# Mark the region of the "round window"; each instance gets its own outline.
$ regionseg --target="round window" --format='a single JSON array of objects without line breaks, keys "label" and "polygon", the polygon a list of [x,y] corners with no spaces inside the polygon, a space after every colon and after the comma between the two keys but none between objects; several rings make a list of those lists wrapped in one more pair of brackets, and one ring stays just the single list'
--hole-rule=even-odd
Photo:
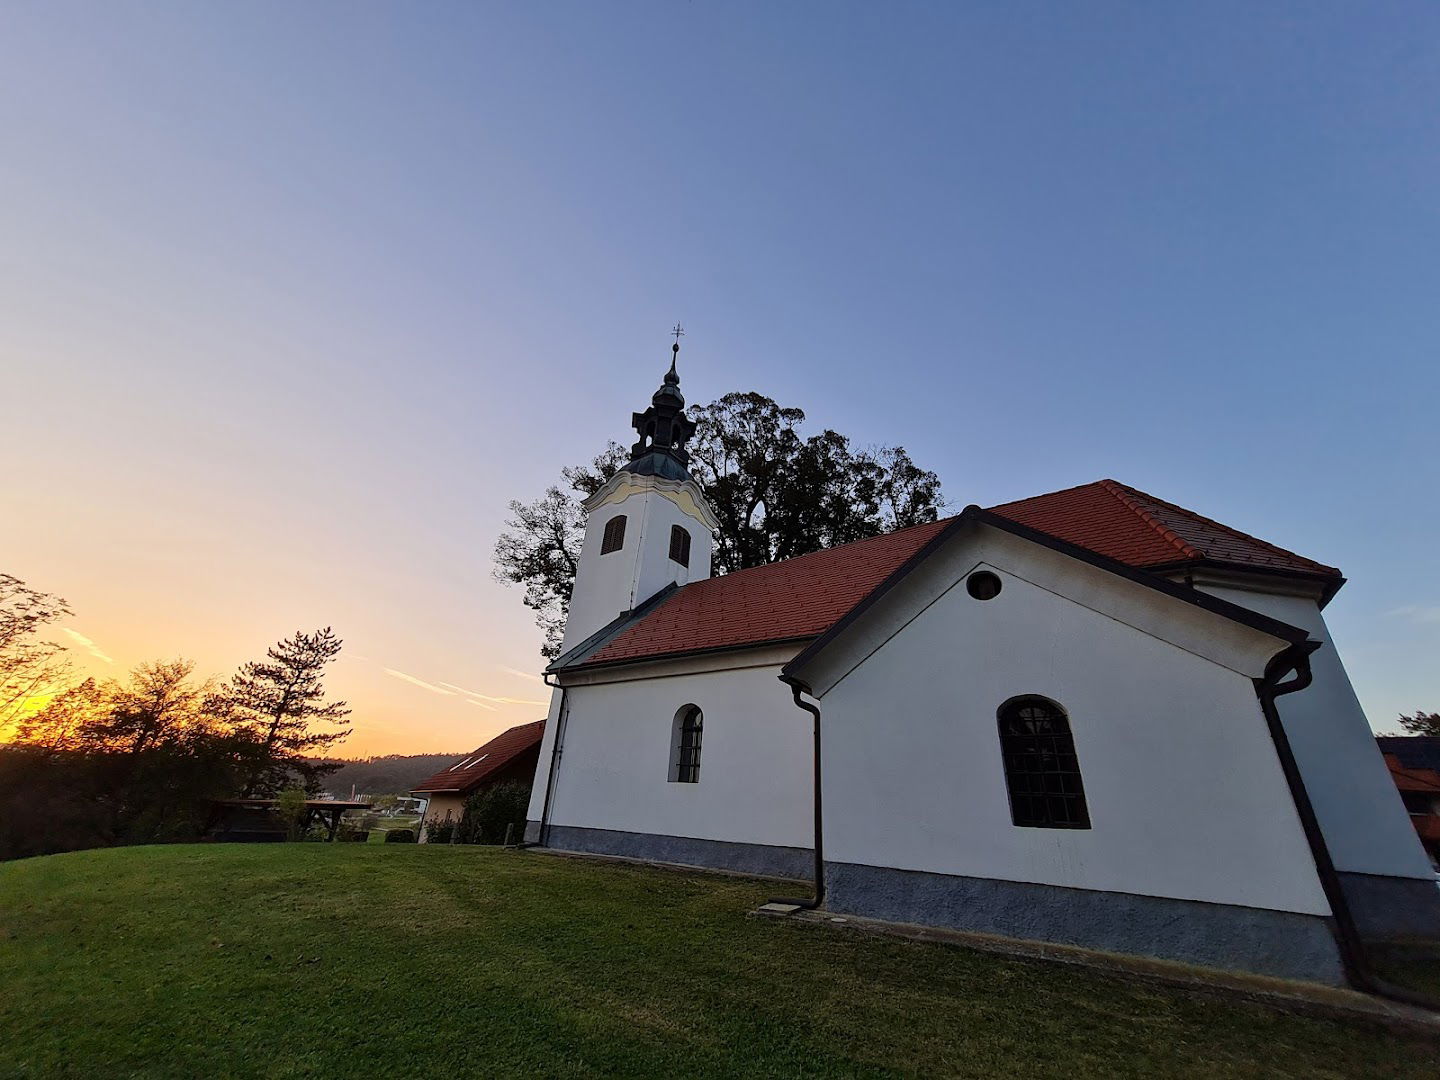
[{"label": "round window", "polygon": [[966,585],[969,595],[975,599],[984,601],[992,599],[1001,591],[1002,583],[997,575],[988,571],[979,571],[969,576]]}]

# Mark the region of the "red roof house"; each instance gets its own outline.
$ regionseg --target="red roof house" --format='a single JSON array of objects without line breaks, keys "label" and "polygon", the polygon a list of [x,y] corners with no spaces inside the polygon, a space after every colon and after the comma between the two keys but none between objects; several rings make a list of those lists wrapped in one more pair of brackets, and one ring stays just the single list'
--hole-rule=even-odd
[{"label": "red roof house", "polygon": [[1433,863],[1440,868],[1440,736],[1379,736],[1377,740],[1388,768],[1423,847]]},{"label": "red roof house", "polygon": [[486,787],[512,780],[529,784],[533,779],[546,721],[541,720],[510,728],[451,765],[420,782],[411,789],[412,794],[429,800],[425,814],[420,824],[422,831],[426,821],[442,821],[447,817],[458,819],[469,796]]}]

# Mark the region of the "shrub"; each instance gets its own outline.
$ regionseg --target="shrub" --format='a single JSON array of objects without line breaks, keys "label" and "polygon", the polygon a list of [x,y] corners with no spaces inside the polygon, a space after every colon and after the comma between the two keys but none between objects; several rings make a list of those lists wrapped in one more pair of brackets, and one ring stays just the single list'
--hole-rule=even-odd
[{"label": "shrub", "polygon": [[455,840],[459,842],[466,842],[463,835],[459,837],[455,836],[456,823],[448,817],[443,820],[432,820],[425,823],[425,835],[427,843],[434,843],[447,844]]},{"label": "shrub", "polygon": [[410,829],[399,829],[386,832],[385,837],[385,843],[412,843],[416,842],[416,836],[414,831]]},{"label": "shrub", "polygon": [[305,839],[304,819],[307,815],[306,801],[307,797],[303,788],[291,787],[280,792],[277,799],[276,812],[286,825],[289,840]]},{"label": "shrub", "polygon": [[530,785],[520,781],[508,781],[488,788],[469,797],[466,802],[460,826],[459,842],[486,844],[504,844],[508,826],[512,841],[522,838],[530,795]]}]

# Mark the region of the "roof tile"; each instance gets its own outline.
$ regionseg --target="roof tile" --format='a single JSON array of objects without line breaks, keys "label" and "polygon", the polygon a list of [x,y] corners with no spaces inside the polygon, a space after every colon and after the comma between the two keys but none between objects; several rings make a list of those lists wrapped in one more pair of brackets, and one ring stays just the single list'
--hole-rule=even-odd
[{"label": "roof tile", "polygon": [[470,791],[526,751],[539,745],[543,737],[545,719],[508,729],[460,760],[413,786],[411,793],[435,792]]},{"label": "roof tile", "polygon": [[[692,583],[678,590],[647,615],[620,632],[577,666],[597,665],[671,655],[812,638],[821,635],[947,526],[950,518],[774,563]],[[1135,568],[1171,567],[1206,561],[1253,569],[1295,572],[1339,579],[1339,571],[1112,480],[1103,480],[990,508],[993,513]]]}]

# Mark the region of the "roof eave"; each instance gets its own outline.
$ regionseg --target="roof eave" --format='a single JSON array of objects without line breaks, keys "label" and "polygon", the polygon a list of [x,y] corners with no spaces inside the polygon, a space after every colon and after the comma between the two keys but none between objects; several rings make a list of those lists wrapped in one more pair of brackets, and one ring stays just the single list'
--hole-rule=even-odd
[{"label": "roof eave", "polygon": [[1328,568],[1313,570],[1267,566],[1251,563],[1207,557],[1196,559],[1186,559],[1143,567],[1145,571],[1157,574],[1177,572],[1189,569],[1210,569],[1308,582],[1320,587],[1321,594],[1316,603],[1323,609],[1346,583],[1347,579],[1338,569]]},{"label": "roof eave", "polygon": [[561,668],[546,669],[561,677],[567,674],[583,673],[714,655],[815,641],[815,633],[795,636],[761,639],[734,644],[687,649],[600,661],[586,661]]},{"label": "roof eave", "polygon": [[595,654],[617,635],[649,614],[665,600],[679,590],[680,586],[672,582],[634,608],[621,613],[609,623],[557,658],[545,670],[545,674],[558,674],[567,670],[586,665],[589,657]]}]

